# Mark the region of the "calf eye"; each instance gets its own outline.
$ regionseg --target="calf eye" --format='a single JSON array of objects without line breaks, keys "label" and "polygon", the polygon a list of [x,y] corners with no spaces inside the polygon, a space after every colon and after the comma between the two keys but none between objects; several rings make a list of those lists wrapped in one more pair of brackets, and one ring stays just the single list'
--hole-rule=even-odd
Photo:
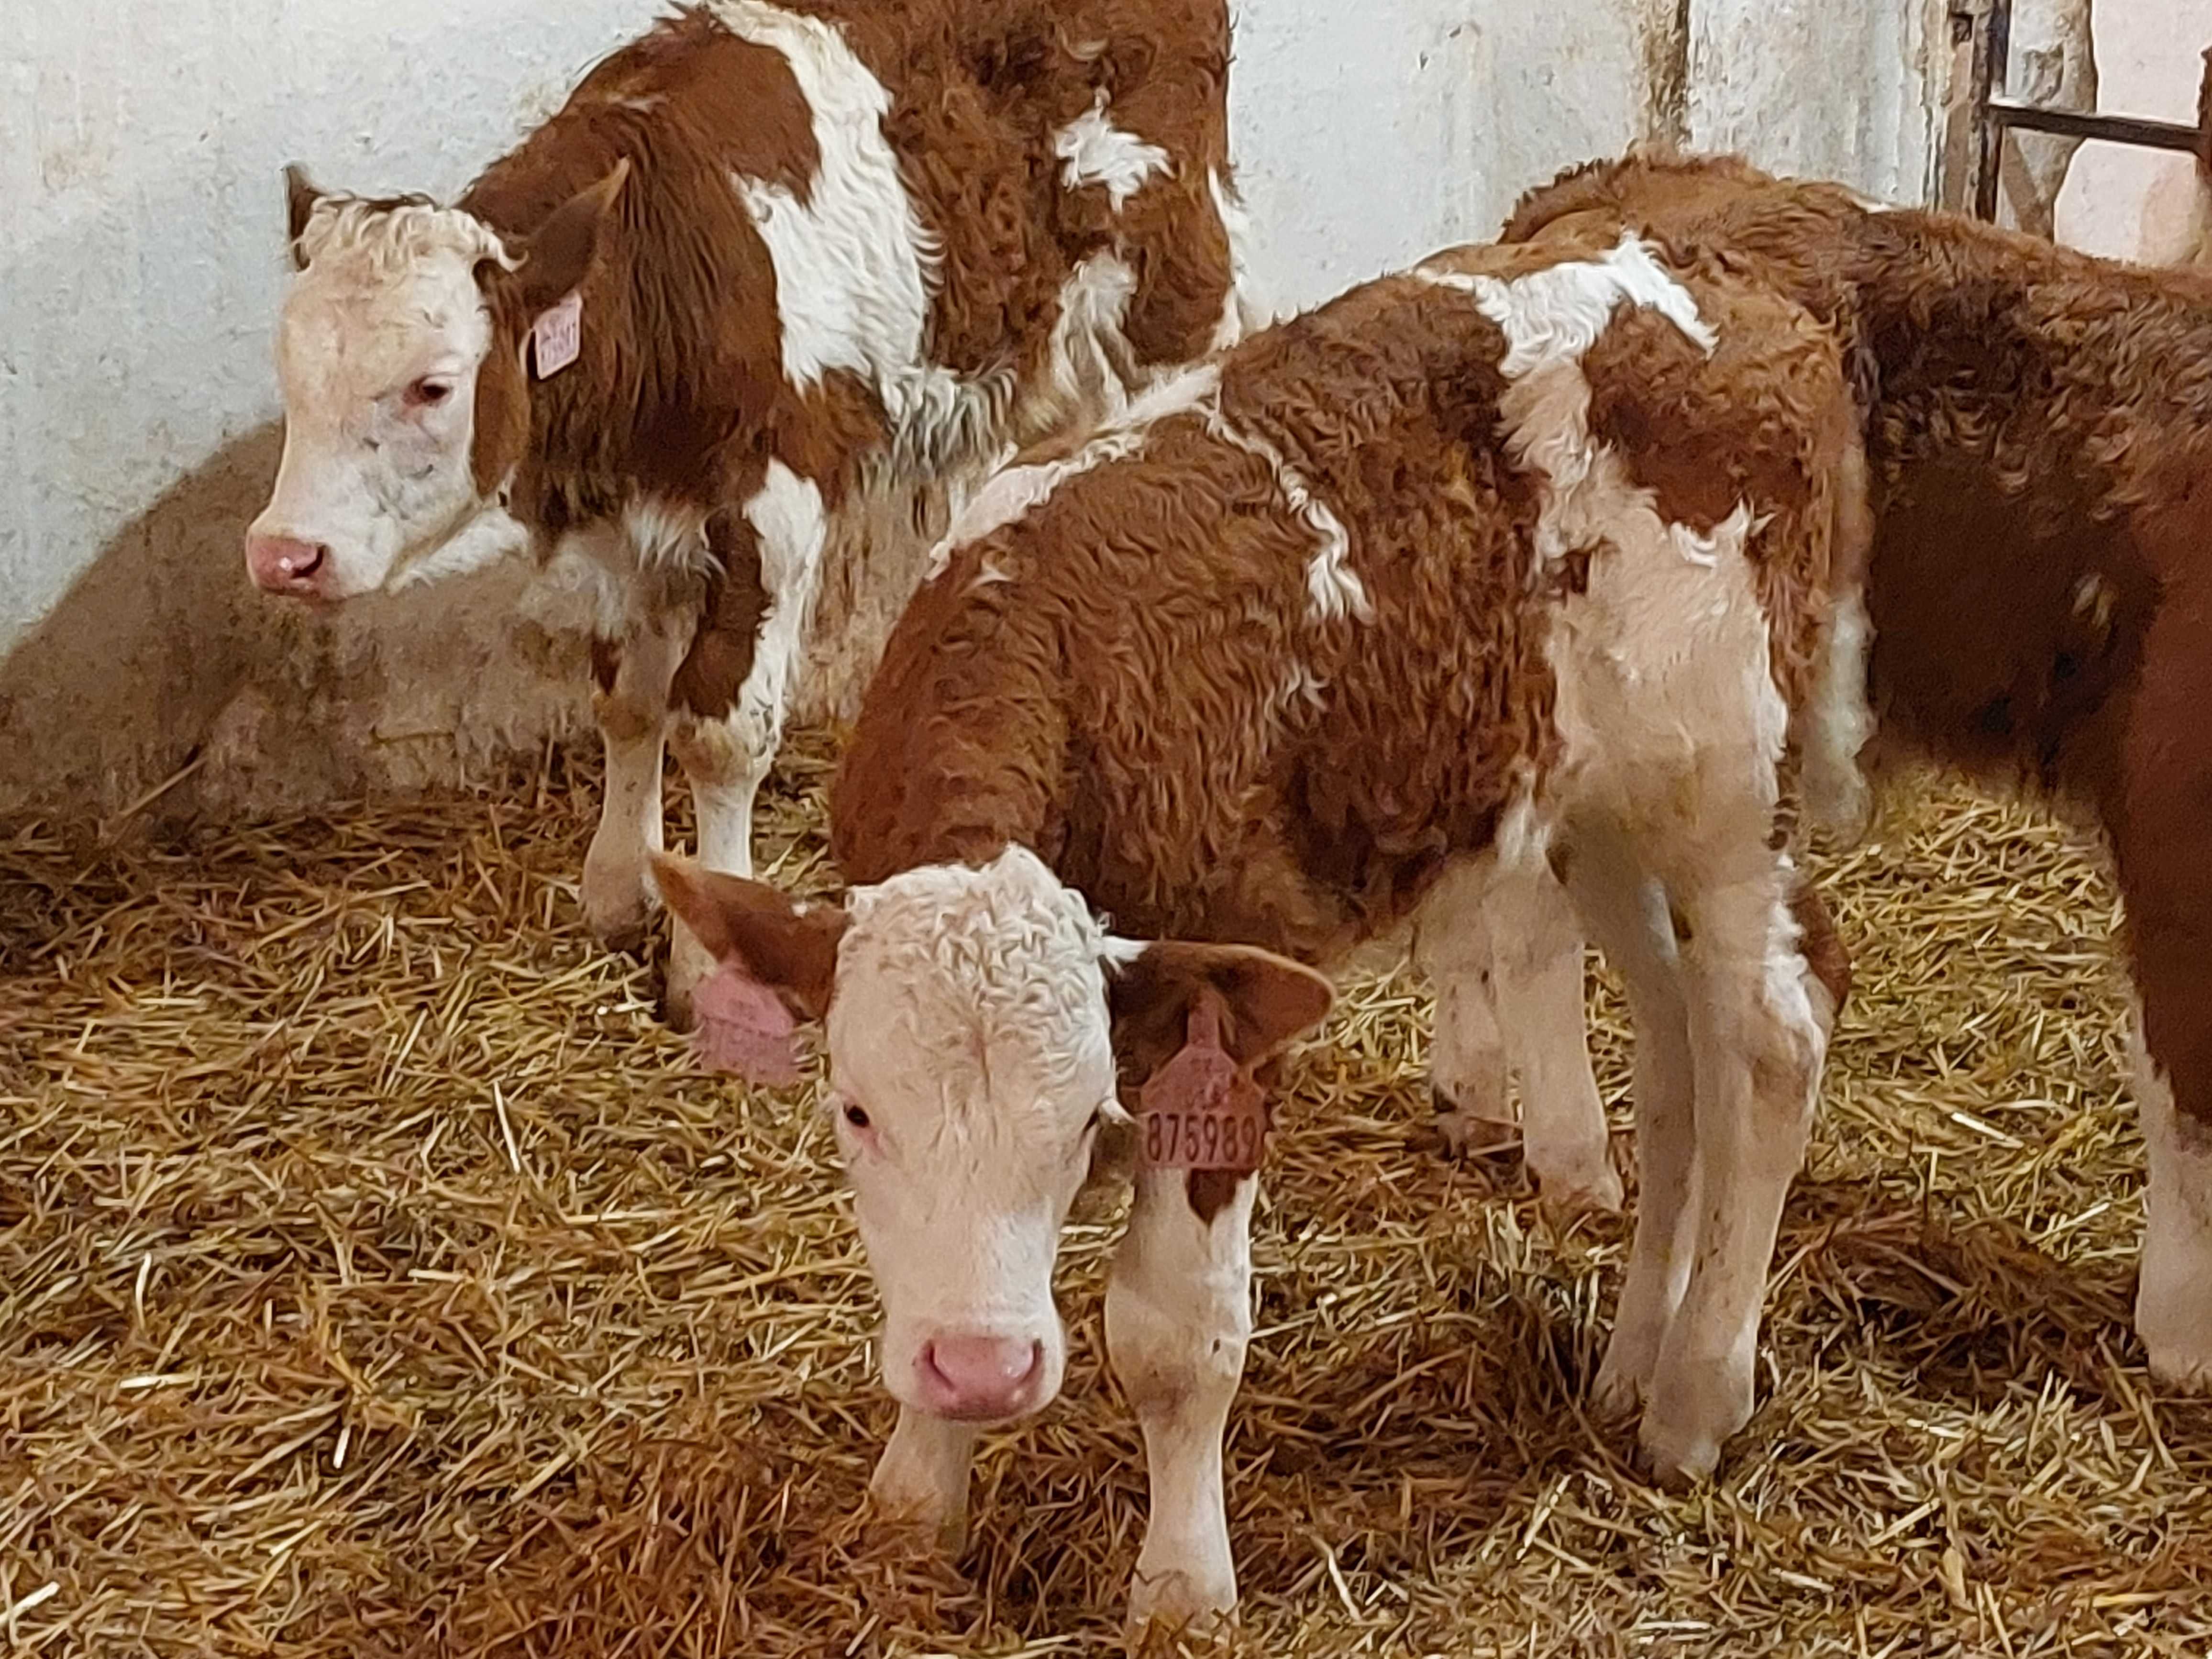
[{"label": "calf eye", "polygon": [[848,1103],[843,1109],[843,1115],[847,1122],[854,1128],[864,1130],[870,1127],[871,1121],[868,1113],[860,1106]]},{"label": "calf eye", "polygon": [[441,404],[450,397],[453,388],[449,382],[428,378],[413,382],[404,392],[404,402],[410,409],[434,408]]}]

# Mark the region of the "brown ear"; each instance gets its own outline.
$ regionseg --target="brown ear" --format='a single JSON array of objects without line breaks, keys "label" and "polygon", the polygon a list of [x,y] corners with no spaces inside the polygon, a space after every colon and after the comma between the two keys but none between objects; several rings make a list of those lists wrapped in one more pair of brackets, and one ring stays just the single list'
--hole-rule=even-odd
[{"label": "brown ear", "polygon": [[577,193],[553,212],[525,242],[513,248],[522,259],[514,280],[526,313],[532,319],[582,285],[593,264],[610,213],[629,179],[632,164],[623,157],[603,179]]},{"label": "brown ear", "polygon": [[304,268],[306,261],[301,243],[315,208],[324,195],[309,179],[303,168],[295,163],[286,166],[283,174],[287,194],[288,228],[288,246],[295,268]]},{"label": "brown ear", "polygon": [[1108,990],[1116,1057],[1127,1076],[1146,1078],[1184,1045],[1189,1012],[1201,993],[1211,990],[1225,1009],[1224,1046],[1241,1065],[1263,1062],[1327,1017],[1333,1002],[1333,988],[1325,975],[1285,957],[1255,947],[1170,941],[1149,944],[1135,959],[1109,975]]},{"label": "brown ear", "polygon": [[834,988],[837,949],[848,918],[834,904],[809,904],[795,901],[768,884],[707,869],[691,860],[657,853],[651,860],[654,878],[670,909],[714,957],[777,993],[797,1015],[818,1020],[826,1013]]}]

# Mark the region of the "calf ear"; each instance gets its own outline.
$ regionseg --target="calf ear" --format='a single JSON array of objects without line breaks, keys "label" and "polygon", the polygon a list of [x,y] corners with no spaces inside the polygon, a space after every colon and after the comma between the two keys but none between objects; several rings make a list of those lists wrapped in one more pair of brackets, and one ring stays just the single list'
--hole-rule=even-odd
[{"label": "calf ear", "polygon": [[589,273],[614,207],[629,179],[632,165],[625,157],[602,179],[576,194],[556,210],[523,243],[512,248],[521,258],[515,281],[527,315],[534,319],[580,286]]},{"label": "calf ear", "polygon": [[817,1020],[826,1014],[834,987],[837,948],[848,919],[839,906],[796,902],[770,885],[704,868],[691,860],[655,854],[652,865],[656,883],[671,910],[720,963],[775,993],[795,1014]]},{"label": "calf ear", "polygon": [[1157,941],[1117,970],[1109,969],[1108,991],[1116,1058],[1127,1075],[1147,1077],[1185,1044],[1188,1015],[1202,992],[1212,991],[1225,1011],[1223,1046],[1243,1066],[1265,1061],[1326,1018],[1333,1003],[1333,988],[1326,976],[1297,963],[1255,947]]},{"label": "calf ear", "polygon": [[324,195],[309,179],[302,167],[295,163],[286,166],[283,174],[287,194],[288,228],[288,246],[295,269],[303,269],[307,262],[301,242],[315,208]]}]

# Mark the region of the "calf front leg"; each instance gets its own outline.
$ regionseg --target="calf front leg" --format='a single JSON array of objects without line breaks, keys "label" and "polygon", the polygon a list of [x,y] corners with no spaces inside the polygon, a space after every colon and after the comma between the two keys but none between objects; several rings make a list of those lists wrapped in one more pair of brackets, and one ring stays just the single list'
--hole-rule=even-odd
[{"label": "calf front leg", "polygon": [[689,630],[672,623],[636,630],[617,646],[603,641],[593,651],[599,680],[592,703],[605,757],[601,817],[586,855],[582,878],[582,902],[593,936],[609,949],[629,953],[641,949],[656,898],[648,877],[648,854],[664,846],[661,771],[671,685],[688,641]]},{"label": "calf front leg", "polygon": [[[693,787],[702,862],[708,868],[750,878],[753,874],[752,818],[757,794],[780,747],[821,577],[828,526],[818,487],[773,460],[759,490],[745,505],[742,520],[722,514],[708,532],[721,573],[714,605],[678,682],[679,698],[688,711],[677,732],[677,751]],[[690,1028],[694,991],[717,964],[681,924],[674,928],[665,985],[665,1015],[678,1030]],[[732,628],[750,633],[750,641],[723,637]],[[743,661],[743,672],[733,684],[728,665]]]},{"label": "calf front leg", "polygon": [[1139,1637],[1148,1626],[1200,1630],[1224,1627],[1232,1621],[1238,1595],[1223,1487],[1223,1437],[1251,1332],[1249,1220],[1258,1177],[1238,1178],[1224,1202],[1220,1188],[1230,1176],[1146,1170],[1139,1173],[1129,1228],[1115,1257],[1106,1302],[1106,1336],[1111,1367],[1136,1411],[1146,1447],[1150,1486],[1150,1516],[1131,1591],[1130,1624]]},{"label": "calf front leg", "polygon": [[979,1435],[974,1428],[933,1417],[902,1404],[896,1428],[871,1480],[870,1494],[879,1513],[895,1522],[924,1529],[944,1552],[956,1555],[965,1547],[970,1468]]}]

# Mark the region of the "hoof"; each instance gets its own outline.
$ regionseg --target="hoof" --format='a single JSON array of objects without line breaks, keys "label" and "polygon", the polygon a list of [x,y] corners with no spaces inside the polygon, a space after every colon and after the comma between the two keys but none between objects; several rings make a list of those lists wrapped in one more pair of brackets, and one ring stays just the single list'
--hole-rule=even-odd
[{"label": "hoof", "polygon": [[1570,1214],[1619,1214],[1625,1206],[1625,1191],[1622,1178],[1608,1160],[1601,1160],[1601,1167],[1595,1170],[1583,1169],[1548,1174],[1535,1172],[1540,1197],[1547,1205]]},{"label": "hoof", "polygon": [[1483,1116],[1461,1108],[1444,1091],[1432,1086],[1431,1096],[1436,1126],[1447,1152],[1454,1158],[1494,1158],[1506,1156],[1521,1149],[1522,1130],[1518,1122]]},{"label": "hoof", "polygon": [[1184,1572],[1169,1572],[1150,1577],[1139,1575],[1132,1585],[1127,1642],[1132,1653],[1164,1650],[1176,1640],[1224,1641],[1233,1638],[1237,1630],[1237,1593],[1234,1583],[1210,1583],[1200,1577]]},{"label": "hoof", "polygon": [[1652,1482],[1663,1490],[1678,1493],[1689,1491],[1710,1480],[1719,1465],[1723,1442],[1708,1433],[1658,1421],[1657,1413],[1647,1410],[1638,1433],[1638,1465]]}]

